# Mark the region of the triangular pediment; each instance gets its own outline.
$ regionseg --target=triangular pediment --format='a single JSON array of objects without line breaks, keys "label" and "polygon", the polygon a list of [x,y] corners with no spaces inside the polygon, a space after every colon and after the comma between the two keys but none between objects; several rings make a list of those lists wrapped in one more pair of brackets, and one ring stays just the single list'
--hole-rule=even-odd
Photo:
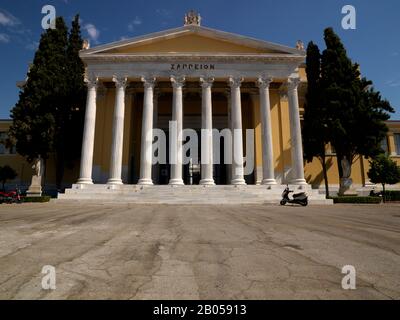
[{"label": "triangular pediment", "polygon": [[131,39],[124,40],[86,50],[82,52],[83,56],[108,55],[135,55],[158,54],[188,54],[188,53],[211,54],[209,53],[244,55],[248,54],[255,55],[263,55],[267,54],[280,55],[304,55],[303,51],[288,47],[234,34],[208,28],[197,26],[184,26],[184,27],[168,30]]},{"label": "triangular pediment", "polygon": [[[215,52],[224,53],[267,53],[267,50],[262,50],[230,42],[194,34],[189,34],[187,35],[182,35],[169,39],[163,39],[149,44],[137,45],[134,44],[120,47],[118,48],[112,49],[107,53],[187,53],[206,52],[211,53]],[[273,53],[270,50],[268,53]]]}]

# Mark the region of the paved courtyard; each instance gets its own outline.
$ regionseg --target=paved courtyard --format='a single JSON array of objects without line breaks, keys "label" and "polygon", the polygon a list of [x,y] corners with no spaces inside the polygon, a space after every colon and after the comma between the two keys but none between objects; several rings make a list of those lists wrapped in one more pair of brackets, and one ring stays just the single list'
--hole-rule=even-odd
[{"label": "paved courtyard", "polygon": [[[46,204],[20,205],[0,205],[0,299],[383,299],[400,299],[400,205],[362,206],[339,205],[326,207],[230,206],[183,206],[112,204],[52,203]],[[353,265],[357,272],[357,290],[343,291],[341,268],[346,265]],[[56,267],[56,291],[42,291],[42,268],[45,264]]]}]

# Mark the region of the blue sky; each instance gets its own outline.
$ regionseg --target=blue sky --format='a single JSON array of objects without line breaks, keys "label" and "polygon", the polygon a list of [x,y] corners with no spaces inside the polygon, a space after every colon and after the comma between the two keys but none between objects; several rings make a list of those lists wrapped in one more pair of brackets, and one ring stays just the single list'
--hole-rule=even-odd
[{"label": "blue sky", "polygon": [[[392,119],[400,119],[400,0],[367,0],[308,0],[304,1],[294,0],[279,1],[265,0],[165,0],[140,1],[136,0],[44,0],[0,0],[0,119],[9,118],[9,111],[19,98],[16,82],[25,78],[28,64],[32,59],[41,33],[42,7],[47,4],[55,6],[58,15],[64,16],[69,24],[75,14],[80,13],[82,19],[83,35],[91,40],[92,46],[148,33],[181,26],[185,12],[191,9],[199,11],[203,18],[203,25],[209,27],[253,37],[286,45],[293,46],[299,38],[307,44],[311,39],[323,48],[323,29],[331,25],[342,39],[351,58],[360,64],[363,75],[372,80],[376,88],[397,109]],[[357,11],[357,30],[341,29],[342,7],[347,4],[353,5]]]}]

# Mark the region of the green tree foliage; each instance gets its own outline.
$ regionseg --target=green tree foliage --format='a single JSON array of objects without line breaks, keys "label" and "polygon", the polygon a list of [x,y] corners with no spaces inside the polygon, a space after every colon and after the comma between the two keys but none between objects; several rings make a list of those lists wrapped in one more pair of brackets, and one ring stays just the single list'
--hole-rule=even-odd
[{"label": "green tree foliage", "polygon": [[382,184],[383,190],[383,197],[385,202],[386,196],[386,192],[385,188],[386,184],[395,184],[400,182],[400,167],[392,160],[385,154],[380,154],[372,161],[370,161],[370,169],[368,173],[368,176],[371,182],[377,184]]},{"label": "green tree foliage", "polygon": [[55,154],[57,173],[57,186],[60,187],[63,175],[65,162],[70,162],[80,156],[77,146],[81,140],[84,98],[84,84],[83,80],[84,68],[78,54],[83,42],[80,35],[79,16],[76,16],[73,22],[72,29],[68,37],[68,30],[62,17],[56,18],[56,29],[49,29],[42,34],[38,50],[35,54],[33,63],[29,71],[27,81],[20,93],[19,101],[10,113],[13,121],[9,134],[16,144],[17,152],[25,157],[30,162],[39,157],[47,160],[51,154]]},{"label": "green tree foliage", "polygon": [[336,151],[339,167],[339,173],[341,180],[341,193],[346,189],[342,180],[346,167],[350,167],[358,154],[367,157],[372,157],[381,152],[380,143],[387,133],[388,129],[384,121],[390,118],[389,113],[394,112],[388,101],[382,99],[380,93],[375,91],[372,87],[372,82],[360,77],[359,66],[351,61],[341,41],[331,28],[327,28],[324,34],[326,46],[321,58],[321,103],[326,110],[327,120],[327,125],[329,129],[329,140]]},{"label": "green tree foliage", "polygon": [[79,15],[76,15],[72,23],[72,27],[68,39],[68,44],[66,50],[66,55],[68,68],[66,74],[67,84],[67,92],[64,109],[56,115],[57,119],[58,128],[55,139],[56,145],[55,151],[56,157],[56,176],[57,186],[60,187],[62,182],[65,167],[72,167],[75,160],[79,157],[81,149],[81,144],[76,142],[82,140],[86,93],[86,87],[84,83],[84,65],[79,56],[79,52],[82,48],[83,42],[81,35],[79,20]]},{"label": "green tree foliage", "polygon": [[326,196],[329,197],[329,187],[326,162],[326,144],[329,143],[329,135],[327,113],[323,103],[322,104],[321,85],[321,55],[318,46],[312,42],[310,42],[307,48],[306,69],[308,84],[305,107],[303,130],[303,143],[305,160],[312,162],[315,156],[320,160],[323,170],[325,184]]},{"label": "green tree foliage", "polygon": [[7,166],[0,166],[0,180],[2,184],[2,189],[4,192],[5,188],[5,184],[7,180],[14,180],[17,176],[17,175],[16,171],[12,168],[10,166],[6,165]]}]

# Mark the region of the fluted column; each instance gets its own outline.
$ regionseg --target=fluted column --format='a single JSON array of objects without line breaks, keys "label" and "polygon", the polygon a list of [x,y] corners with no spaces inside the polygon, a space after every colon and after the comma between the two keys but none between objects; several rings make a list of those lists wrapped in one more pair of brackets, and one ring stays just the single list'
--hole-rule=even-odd
[{"label": "fluted column", "polygon": [[90,78],[85,80],[88,88],[87,95],[86,108],[84,130],[82,144],[82,150],[80,170],[80,177],[77,183],[80,184],[93,184],[92,176],[93,160],[94,145],[95,133],[96,111],[96,102],[98,79],[96,78]]},{"label": "fluted column", "polygon": [[183,88],[185,81],[185,77],[171,77],[171,81],[173,88],[173,102],[172,119],[176,124],[176,137],[171,136],[171,131],[170,134],[170,139],[174,139],[173,144],[176,148],[171,148],[171,177],[169,184],[172,185],[184,185],[182,177],[182,170],[183,154],[182,145],[183,113]]},{"label": "fluted column", "polygon": [[[232,123],[231,114],[232,116],[231,109],[231,94],[230,89],[226,89],[225,92],[224,92],[227,99],[227,115],[228,121],[227,126],[232,133]],[[229,184],[231,183],[232,177],[232,165],[228,163],[226,165],[226,183]],[[227,160],[225,157],[225,161]],[[232,156],[233,158],[233,153]]]},{"label": "fluted column", "polygon": [[113,80],[116,86],[115,101],[113,124],[112,144],[111,151],[110,170],[108,184],[115,184],[119,185],[122,184],[122,180],[121,176],[122,172],[123,139],[124,129],[125,100],[125,91],[127,82],[127,78],[124,77],[120,78],[114,77]]},{"label": "fluted column", "polygon": [[289,78],[288,83],[288,95],[289,107],[290,121],[291,143],[292,167],[292,179],[291,184],[300,185],[307,185],[306,181],[304,177],[304,164],[303,157],[302,138],[300,118],[299,104],[298,99],[298,86],[300,82],[300,78]]},{"label": "fluted column", "polygon": [[231,116],[233,136],[233,144],[232,149],[233,153],[232,166],[232,178],[231,185],[245,185],[246,183],[244,179],[243,152],[242,120],[241,99],[241,84],[243,80],[242,78],[230,78],[229,83],[231,90]]},{"label": "fluted column", "polygon": [[214,80],[213,78],[201,78],[200,80],[202,88],[202,133],[201,164],[201,178],[200,185],[215,185],[213,177],[213,139],[212,110],[212,92],[211,90]]},{"label": "fluted column", "polygon": [[[153,91],[153,128],[157,128],[158,130],[158,117],[159,119],[158,110],[158,102],[160,94],[160,90],[156,88]],[[152,166],[152,175],[153,183],[158,184],[159,182],[159,171],[160,167],[158,163]],[[153,148],[153,155],[155,150]]]},{"label": "fluted column", "polygon": [[138,183],[140,185],[153,185],[152,176],[152,159],[153,127],[153,119],[154,97],[154,87],[156,82],[156,78],[142,78],[144,85],[144,98],[143,115],[142,124],[141,147],[140,179]]},{"label": "fluted column", "polygon": [[257,82],[257,86],[259,87],[260,105],[260,110],[262,130],[262,150],[263,172],[263,178],[262,185],[276,185],[275,174],[273,151],[272,126],[271,121],[270,100],[269,87],[273,80],[272,78],[259,78]]}]

